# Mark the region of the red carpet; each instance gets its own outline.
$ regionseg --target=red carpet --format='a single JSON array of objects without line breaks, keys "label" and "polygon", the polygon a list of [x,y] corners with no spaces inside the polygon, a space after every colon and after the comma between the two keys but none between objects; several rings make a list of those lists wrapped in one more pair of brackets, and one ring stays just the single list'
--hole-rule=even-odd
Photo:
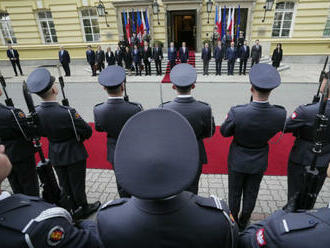
[{"label": "red carpet", "polygon": [[[213,138],[205,139],[205,143],[208,156],[208,164],[203,166],[203,173],[208,174],[227,174],[227,157],[230,143],[232,139],[222,137],[219,131],[219,126]],[[285,134],[281,141],[277,144],[270,144],[269,165],[266,174],[269,175],[286,175],[288,156],[294,141],[294,137],[290,134]],[[104,169],[112,169],[111,164],[106,159],[106,134],[102,133],[96,132],[94,128],[94,124],[90,124],[93,128],[93,136],[88,140],[85,143],[89,156],[87,163],[87,168]],[[44,146],[44,152],[48,149],[47,139],[41,139]],[[279,134],[272,139],[272,143],[278,140]]]},{"label": "red carpet", "polygon": [[[170,78],[170,63],[168,62],[165,75],[162,81],[162,83],[171,83]],[[189,51],[189,58],[188,63],[195,67],[195,52],[193,51]],[[180,62],[179,57],[178,59],[178,54],[177,57],[176,64],[179,64]]]}]

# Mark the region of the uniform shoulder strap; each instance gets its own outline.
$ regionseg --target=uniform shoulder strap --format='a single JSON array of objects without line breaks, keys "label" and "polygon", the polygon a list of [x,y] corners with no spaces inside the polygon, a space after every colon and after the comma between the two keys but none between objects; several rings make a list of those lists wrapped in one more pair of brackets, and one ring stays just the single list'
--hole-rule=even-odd
[{"label": "uniform shoulder strap", "polygon": [[[67,110],[69,114],[72,124],[75,135],[77,142],[81,142],[79,141],[81,140],[76,128],[73,117],[71,111],[71,109],[67,108]],[[76,115],[78,114],[79,115],[77,112]]]},{"label": "uniform shoulder strap", "polygon": [[25,140],[29,141],[29,139],[27,135],[24,131],[18,119],[19,118],[25,118],[25,115],[21,110],[17,109],[10,109],[11,112],[20,130],[22,134],[25,139]]},{"label": "uniform shoulder strap", "polygon": [[111,201],[110,201],[106,203],[101,207],[100,211],[104,210],[113,206],[116,206],[121,205],[127,202],[129,200],[126,198],[122,198],[118,199],[115,200]]}]

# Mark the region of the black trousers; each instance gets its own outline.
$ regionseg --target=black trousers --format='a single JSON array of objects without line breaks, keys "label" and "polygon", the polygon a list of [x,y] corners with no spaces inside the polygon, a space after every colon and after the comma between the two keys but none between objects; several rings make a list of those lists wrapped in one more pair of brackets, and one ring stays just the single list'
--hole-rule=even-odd
[{"label": "black trousers", "polygon": [[208,75],[209,73],[208,74],[209,66],[209,61],[203,61],[203,75]]},{"label": "black trousers", "polygon": [[17,162],[13,162],[13,167],[8,179],[12,189],[15,194],[21,193],[22,194],[39,197],[39,184],[36,170],[36,166],[34,157],[29,157],[31,158],[28,158],[23,161]]},{"label": "black trousers", "polygon": [[70,68],[69,63],[62,63],[62,66],[65,72],[65,76],[71,76]]},{"label": "black trousers", "polygon": [[242,69],[243,69],[243,74],[245,74],[246,73],[247,59],[240,59],[240,63],[239,74],[241,74],[242,73]]},{"label": "black trousers", "polygon": [[64,191],[71,199],[73,203],[75,209],[81,206],[87,206],[87,199],[85,189],[86,167],[86,160],[83,160],[76,163],[70,165],[62,166],[55,166],[55,170],[57,174],[59,181],[60,186],[62,187]]},{"label": "black trousers", "polygon": [[254,64],[258,64],[260,60],[259,58],[255,58],[255,59],[252,58],[251,64],[251,68]]},{"label": "black trousers", "polygon": [[98,62],[98,68],[99,72],[101,72],[103,68],[104,70],[105,67],[104,62],[100,62],[99,64]]},{"label": "black trousers", "polygon": [[243,204],[241,214],[241,219],[247,220],[250,218],[255,206],[261,182],[263,177],[263,173],[261,174],[248,174],[232,171],[229,165],[228,179],[229,189],[229,197],[228,195],[229,203],[229,207],[233,215],[234,219],[238,222],[238,214],[239,214],[242,195],[243,195]]},{"label": "black trousers", "polygon": [[222,60],[223,59],[220,59],[216,60],[216,75],[221,75]]},{"label": "black trousers", "polygon": [[155,60],[155,64],[157,73],[157,75],[162,75],[162,69],[161,60]]},{"label": "black trousers", "polygon": [[228,59],[227,66],[228,64],[228,75],[233,75],[234,73],[234,71],[235,59]]},{"label": "black trousers", "polygon": [[134,63],[135,68],[136,76],[140,75],[141,77],[141,63]]},{"label": "black trousers", "polygon": [[92,72],[92,76],[96,76],[96,69],[95,64],[90,64]]},{"label": "black trousers", "polygon": [[172,69],[176,64],[176,60],[170,60],[170,67],[171,71]]},{"label": "black trousers", "polygon": [[198,194],[199,182],[200,177],[202,172],[202,163],[200,162],[198,171],[194,180],[190,187],[185,190],[191,192],[192,192],[192,193],[197,195]]},{"label": "black trousers", "polygon": [[149,60],[145,60],[144,58],[143,62],[144,62],[145,69],[144,67],[145,71],[145,75],[151,75],[151,62],[150,64]]},{"label": "black trousers", "polygon": [[[293,197],[295,193],[301,191],[301,190],[303,186],[304,174],[305,168],[303,165],[297,164],[291,161],[289,161],[287,173],[288,191],[288,200],[292,197]],[[318,195],[322,188],[324,183],[327,176],[327,167],[320,167],[322,168],[318,168],[320,177],[320,179],[317,184],[316,188],[317,192],[317,196]]]},{"label": "black trousers", "polygon": [[20,60],[18,59],[14,60],[10,60],[16,76],[18,75],[16,67],[17,66],[19,70],[21,75],[23,74],[20,64]]}]

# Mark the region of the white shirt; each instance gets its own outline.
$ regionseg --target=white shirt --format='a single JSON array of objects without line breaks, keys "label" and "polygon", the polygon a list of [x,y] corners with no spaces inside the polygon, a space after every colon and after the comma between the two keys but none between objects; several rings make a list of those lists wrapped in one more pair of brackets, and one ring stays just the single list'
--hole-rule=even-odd
[{"label": "white shirt", "polygon": [[14,50],[12,49],[11,48],[11,52],[14,58],[15,58]]},{"label": "white shirt", "polygon": [[108,99],[124,99],[124,97],[122,96],[115,97],[109,96]]},{"label": "white shirt", "polygon": [[0,201],[5,199],[11,196],[9,192],[6,191],[2,191],[0,195]]},{"label": "white shirt", "polygon": [[268,101],[261,101],[253,100],[253,102],[260,103],[268,103],[270,101],[266,100]]},{"label": "white shirt", "polygon": [[64,51],[65,50],[61,50],[61,57],[63,55]]},{"label": "white shirt", "polygon": [[179,95],[176,97],[181,98],[188,98],[193,96],[191,95]]}]

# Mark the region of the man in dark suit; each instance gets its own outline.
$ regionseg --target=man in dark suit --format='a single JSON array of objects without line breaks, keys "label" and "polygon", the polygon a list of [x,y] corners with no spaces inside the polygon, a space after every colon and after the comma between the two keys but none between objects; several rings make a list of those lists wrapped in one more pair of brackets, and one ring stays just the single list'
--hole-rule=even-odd
[{"label": "man in dark suit", "polygon": [[[269,104],[268,100],[271,90],[279,86],[281,81],[279,73],[271,65],[265,64],[259,64],[252,68],[249,75],[252,86],[251,91],[254,100],[250,104],[236,106],[231,108],[224,122],[221,126],[221,134],[225,137],[234,137],[230,147],[228,158],[229,206],[235,219],[242,230],[247,226],[255,205],[258,194],[261,181],[268,165],[268,154],[269,148],[268,141],[277,133],[283,130],[286,117],[286,110],[281,106]],[[243,206],[240,217],[238,217],[240,210],[240,205],[243,192]]]},{"label": "man in dark suit", "polygon": [[221,73],[222,61],[225,56],[225,47],[222,46],[222,42],[220,41],[218,41],[217,46],[215,48],[214,52],[214,56],[216,64],[216,75],[221,75]]},{"label": "man in dark suit", "polygon": [[258,64],[260,60],[260,59],[262,56],[262,47],[259,43],[259,40],[255,40],[255,46],[254,44],[251,50],[251,59],[252,57],[251,68],[254,64]]},{"label": "man in dark suit", "polygon": [[145,68],[145,74],[146,76],[149,75],[151,76],[151,65],[152,55],[152,51],[150,47],[148,42],[145,41],[144,44],[144,46],[142,50],[142,55],[143,61]]},{"label": "man in dark suit", "polygon": [[58,56],[59,54],[59,60],[62,65],[63,68],[65,72],[65,76],[71,76],[70,68],[69,63],[70,65],[70,56],[68,51],[63,48],[65,47],[61,46],[60,45],[60,50]]},{"label": "man in dark suit", "polygon": [[248,45],[247,46],[247,42],[245,39],[244,43],[245,44],[241,46],[239,52],[240,63],[239,74],[240,76],[242,73],[242,68],[243,70],[243,75],[247,74],[246,73],[246,68],[247,62],[249,58],[250,54],[250,49]]},{"label": "man in dark suit", "polygon": [[122,130],[118,140],[115,153],[116,175],[118,180],[124,189],[135,197],[129,198],[123,198],[106,203],[98,213],[97,218],[98,231],[104,247],[118,248],[141,247],[202,248],[200,247],[214,248],[218,247],[229,248],[236,247],[238,231],[236,223],[230,217],[230,212],[226,203],[216,197],[207,198],[198,196],[184,190],[189,186],[194,179],[198,170],[198,144],[192,128],[183,116],[174,111],[162,109],[152,109],[137,114],[129,119]]},{"label": "man in dark suit", "polygon": [[[125,101],[123,96],[125,84],[124,83],[126,79],[125,71],[122,67],[116,66],[109,66],[99,76],[99,83],[102,85],[109,96],[106,102],[99,104],[94,107],[95,130],[99,132],[107,132],[107,159],[113,166],[115,169],[114,160],[114,152],[119,134],[125,124],[130,117],[143,110],[142,105],[137,103],[129,102]],[[120,197],[130,197],[130,195],[122,189],[117,182],[117,186]]]},{"label": "man in dark suit", "polygon": [[209,67],[209,61],[210,61],[212,56],[211,53],[211,49],[209,48],[209,44],[207,43],[205,43],[205,45],[203,49],[202,48],[202,53],[201,57],[203,61],[203,75],[209,75],[208,71]]},{"label": "man in dark suit", "polygon": [[88,154],[83,143],[85,140],[90,138],[92,134],[92,129],[81,117],[76,110],[70,107],[63,106],[57,103],[58,87],[54,84],[55,78],[51,76],[48,70],[44,68],[38,68],[31,73],[27,80],[27,86],[29,91],[38,95],[42,99],[42,103],[36,109],[38,115],[40,120],[40,132],[43,137],[47,137],[49,141],[49,158],[57,173],[60,185],[64,191],[70,198],[72,202],[74,211],[74,218],[78,219],[87,217],[98,209],[100,205],[99,201],[92,204],[88,204],[85,189],[86,165],[86,161]]},{"label": "man in dark suit", "polygon": [[[320,103],[314,103],[312,104],[300,105],[287,120],[285,132],[290,132],[296,137],[295,142],[291,150],[288,163],[288,200],[292,198],[295,194],[301,190],[304,184],[303,178],[304,178],[305,167],[311,165],[314,156],[313,152],[314,140],[314,123],[316,115],[319,113]],[[319,179],[316,185],[316,192],[319,193],[323,185],[326,178],[327,169],[330,161],[330,125],[328,125],[325,131],[325,138],[323,142],[322,152],[316,161],[316,166],[319,171]],[[330,118],[330,99],[326,106],[326,115]],[[325,77],[321,90],[322,92],[324,88],[323,86],[326,84],[327,79]]]},{"label": "man in dark suit", "polygon": [[172,42],[171,41],[170,46],[168,49],[168,59],[170,63],[170,68],[172,71],[172,68],[176,65],[177,53],[176,48],[174,46],[174,42]]},{"label": "man in dark suit", "polygon": [[[48,203],[39,198],[20,194],[11,195],[8,191],[0,191],[0,210],[1,220],[0,231],[1,247],[5,248],[12,247],[57,247],[80,248],[100,248],[102,247],[96,232],[96,224],[91,221],[83,221],[74,225],[70,213],[64,209]],[[0,144],[0,189],[2,183],[9,174],[12,168],[11,163],[5,153],[5,147]]]},{"label": "man in dark suit", "polygon": [[235,45],[234,42],[231,42],[231,47],[227,48],[226,53],[226,59],[228,60],[227,65],[228,63],[228,75],[234,75],[234,70],[235,62],[238,56],[237,49],[234,45]]},{"label": "man in dark suit", "polygon": [[154,58],[157,74],[158,75],[162,75],[162,64],[163,56],[163,52],[161,47],[159,47],[159,45],[156,41],[155,46],[153,49],[153,60]]},{"label": "man in dark suit", "polygon": [[123,54],[119,46],[118,46],[115,52],[115,59],[118,66],[123,66],[123,62],[122,64],[123,58]]},{"label": "man in dark suit", "polygon": [[93,51],[91,45],[88,45],[87,48],[86,55],[87,61],[91,67],[92,72],[92,76],[96,76],[95,58],[95,54],[94,49]]},{"label": "man in dark suit", "polygon": [[179,50],[179,58],[182,64],[183,63],[187,63],[189,58],[189,50],[186,46],[186,42],[182,42],[182,46]]},{"label": "man in dark suit", "polygon": [[104,64],[105,58],[105,54],[100,45],[98,45],[97,48],[97,50],[95,55],[96,59],[97,67],[99,71],[100,72],[101,72],[103,68],[104,70],[105,65]]},{"label": "man in dark suit", "polygon": [[[12,189],[15,194],[23,194],[33,196],[39,196],[39,186],[34,155],[35,151],[32,143],[28,136],[28,124],[24,113],[20,109],[12,107],[8,107],[0,103],[0,142],[6,146],[6,153],[12,163],[13,167],[9,176],[8,179]],[[2,95],[2,91],[0,89],[0,96]]]},{"label": "man in dark suit", "polygon": [[7,57],[8,57],[11,63],[14,70],[16,76],[18,76],[18,75],[16,68],[16,64],[20,72],[21,76],[23,76],[23,73],[20,64],[19,54],[17,50],[12,48],[12,46],[10,45],[8,45],[7,53]]},{"label": "man in dark suit", "polygon": [[106,60],[108,64],[108,66],[115,65],[115,58],[114,54],[111,49],[111,47],[108,47],[107,49],[106,56]]},{"label": "man in dark suit", "polygon": [[141,54],[140,50],[139,50],[137,45],[134,45],[134,48],[132,52],[133,62],[135,68],[136,76],[141,76],[142,72],[141,74]]},{"label": "man in dark suit", "polygon": [[198,172],[193,182],[186,190],[196,194],[198,193],[198,184],[202,169],[202,165],[207,163],[207,156],[203,140],[205,138],[212,137],[215,131],[215,125],[211,107],[207,103],[195,100],[191,95],[191,90],[195,88],[195,84],[197,77],[196,69],[189,64],[180,64],[175,66],[171,72],[170,77],[171,82],[175,85],[173,87],[176,91],[178,96],[171,102],[164,103],[162,107],[166,109],[170,109],[178,112],[184,116],[189,122],[193,128],[199,145],[200,162]]}]

